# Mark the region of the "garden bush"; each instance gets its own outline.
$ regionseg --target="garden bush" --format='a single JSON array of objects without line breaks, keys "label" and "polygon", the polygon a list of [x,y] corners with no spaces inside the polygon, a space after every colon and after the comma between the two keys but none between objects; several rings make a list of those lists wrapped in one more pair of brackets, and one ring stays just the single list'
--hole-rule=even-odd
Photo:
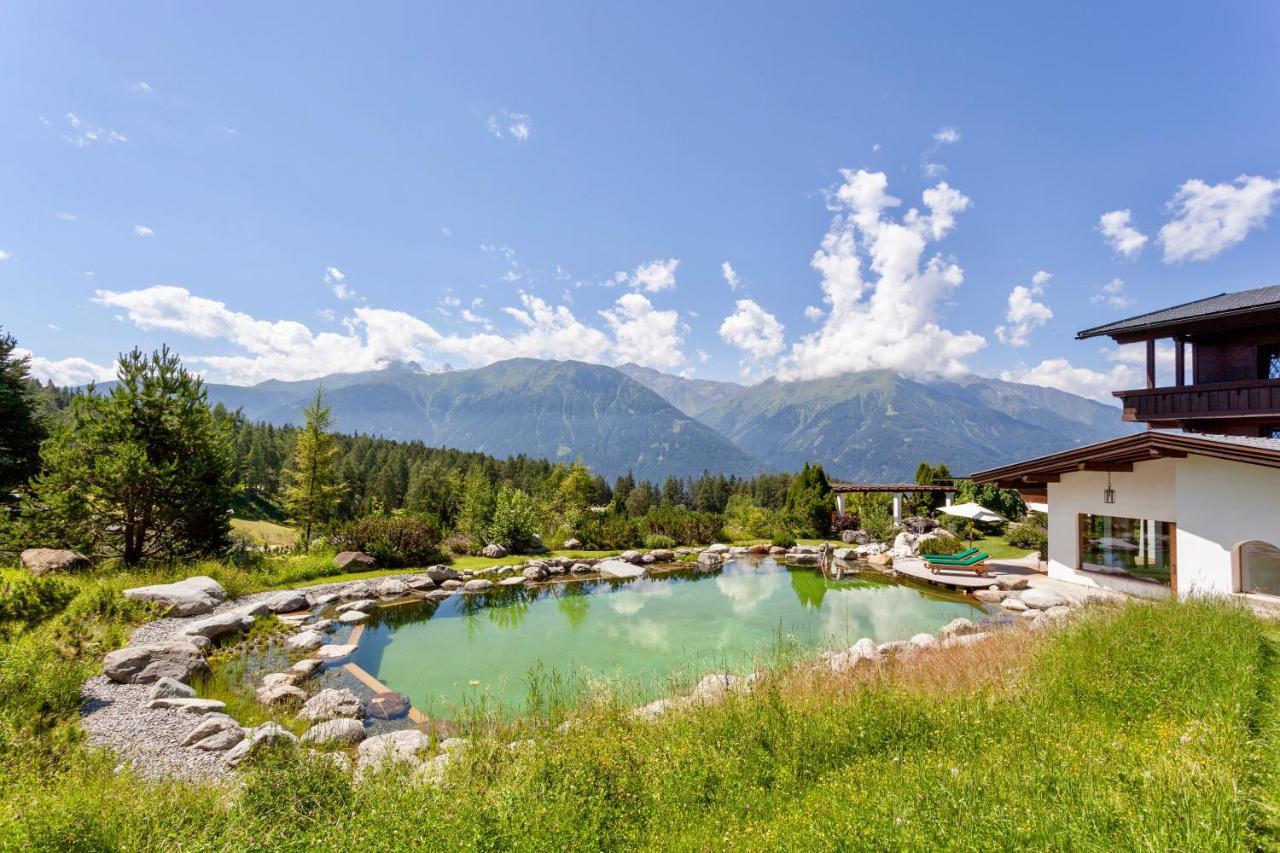
[{"label": "garden bush", "polygon": [[1005,538],[1009,545],[1020,548],[1037,551],[1043,561],[1047,558],[1048,532],[1042,521],[1033,514],[1023,523],[1010,527]]},{"label": "garden bush", "polygon": [[643,538],[643,542],[645,549],[669,549],[675,547],[676,543],[671,537],[660,534],[651,534]]},{"label": "garden bush", "polygon": [[640,519],[641,529],[645,535],[656,534],[667,536],[682,545],[709,544],[718,540],[722,535],[724,523],[723,517],[716,513],[694,511],[682,506],[676,505],[652,509]]},{"label": "garden bush", "polygon": [[12,628],[35,625],[62,611],[78,594],[78,587],[68,580],[51,576],[40,577],[28,576],[19,576],[14,580],[0,579],[0,636],[6,635]]},{"label": "garden bush", "polygon": [[919,554],[944,555],[956,554],[966,550],[969,546],[961,540],[945,536],[933,536],[920,541],[918,547]]},{"label": "garden bush", "polygon": [[539,546],[537,509],[532,498],[521,490],[503,485],[498,491],[492,520],[488,529],[490,542],[500,544],[512,553],[527,553]]},{"label": "garden bush", "polygon": [[574,537],[580,541],[585,550],[622,550],[637,547],[643,543],[643,537],[636,522],[623,514],[614,512],[601,513],[589,512],[580,519],[574,531]]},{"label": "garden bush", "polygon": [[778,531],[773,536],[771,540],[771,545],[790,549],[794,547],[797,543],[796,537],[788,531]]},{"label": "garden bush", "polygon": [[378,517],[371,516],[352,521],[338,527],[330,537],[332,545],[339,551],[346,550],[364,551],[375,557],[381,565],[388,567],[424,566],[443,561],[440,530],[434,522],[424,518],[405,516]]}]

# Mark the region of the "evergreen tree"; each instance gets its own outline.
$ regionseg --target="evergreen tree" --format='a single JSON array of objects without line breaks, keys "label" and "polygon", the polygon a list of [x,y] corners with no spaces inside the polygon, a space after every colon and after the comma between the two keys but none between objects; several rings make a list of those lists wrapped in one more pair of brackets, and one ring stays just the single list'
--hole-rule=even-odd
[{"label": "evergreen tree", "polygon": [[489,525],[494,513],[494,494],[492,485],[482,466],[474,465],[469,471],[464,485],[462,503],[457,522],[457,530],[481,544],[488,535]]},{"label": "evergreen tree", "polygon": [[825,537],[829,531],[831,514],[834,504],[830,486],[821,464],[805,464],[801,472],[792,482],[788,490],[784,507],[784,518],[797,534],[809,536]]},{"label": "evergreen tree", "polygon": [[15,356],[16,340],[10,335],[0,333],[0,506],[10,501],[10,495],[38,471],[40,443],[45,436],[45,429],[38,416],[36,402],[32,392],[33,381],[29,378],[29,356]]},{"label": "evergreen tree", "polygon": [[521,490],[504,485],[499,490],[495,499],[493,515],[487,537],[489,541],[502,545],[513,553],[523,553],[531,550],[537,545],[537,510],[531,498]]},{"label": "evergreen tree", "polygon": [[302,546],[309,549],[313,528],[332,520],[345,489],[336,469],[340,450],[335,436],[329,432],[332,425],[331,408],[324,404],[322,389],[317,389],[314,401],[304,412],[305,424],[297,435],[289,484],[285,491],[285,506],[291,518],[303,527]]},{"label": "evergreen tree", "polygon": [[219,552],[227,546],[234,472],[228,420],[213,418],[202,381],[186,371],[167,347],[147,357],[136,349],[120,358],[116,385],[104,396],[93,388],[73,400],[69,417],[42,448],[43,472],[36,478],[24,513],[35,534],[43,541],[119,558],[129,567],[153,557],[183,558]]}]

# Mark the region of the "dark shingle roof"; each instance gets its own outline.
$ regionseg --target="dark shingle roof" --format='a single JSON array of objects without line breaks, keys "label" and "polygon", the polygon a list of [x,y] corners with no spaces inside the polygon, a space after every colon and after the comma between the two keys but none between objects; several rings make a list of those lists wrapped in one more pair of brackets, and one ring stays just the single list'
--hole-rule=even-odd
[{"label": "dark shingle roof", "polygon": [[1192,320],[1272,308],[1280,308],[1280,284],[1266,287],[1233,293],[1225,293],[1084,330],[1077,334],[1077,339],[1136,332]]}]

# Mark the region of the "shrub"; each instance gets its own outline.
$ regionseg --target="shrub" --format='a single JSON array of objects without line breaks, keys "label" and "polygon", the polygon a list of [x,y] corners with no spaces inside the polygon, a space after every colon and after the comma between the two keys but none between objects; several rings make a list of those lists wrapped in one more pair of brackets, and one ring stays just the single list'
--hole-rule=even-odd
[{"label": "shrub", "polygon": [[590,512],[585,514],[576,527],[573,536],[579,540],[584,548],[590,550],[621,550],[635,547],[643,543],[643,537],[635,521],[619,513],[596,513]]},{"label": "shrub", "polygon": [[1048,533],[1044,527],[1032,520],[1028,521],[1010,528],[1005,538],[1010,546],[1038,551],[1041,560],[1047,559]]},{"label": "shrub", "polygon": [[767,536],[775,524],[774,513],[754,503],[748,494],[738,493],[729,498],[724,514],[727,527],[731,530],[730,538],[753,538]]},{"label": "shrub", "polygon": [[796,545],[796,539],[794,535],[789,532],[783,531],[777,531],[773,536],[771,540],[771,545],[790,549]]},{"label": "shrub", "polygon": [[896,535],[896,530],[890,510],[880,502],[868,502],[862,513],[862,527],[875,542],[891,542]]},{"label": "shrub", "polygon": [[447,552],[453,555],[460,556],[479,553],[479,546],[473,538],[463,533],[455,533],[445,538],[443,545]]},{"label": "shrub", "polygon": [[821,465],[805,463],[801,472],[791,481],[786,496],[783,513],[787,524],[799,532],[813,536],[824,537],[829,532],[834,501],[829,483]]},{"label": "shrub", "polygon": [[676,544],[675,540],[668,536],[660,534],[651,534],[643,538],[643,542],[645,549],[668,549],[673,548]]},{"label": "shrub", "polygon": [[918,545],[918,550],[920,554],[947,555],[960,553],[968,548],[967,544],[958,539],[945,536],[935,536],[921,540]]},{"label": "shrub", "polygon": [[716,513],[694,511],[682,506],[666,506],[653,509],[639,520],[643,535],[656,534],[667,536],[681,544],[711,543],[721,538],[724,525],[723,517]]},{"label": "shrub", "polygon": [[523,491],[503,485],[498,492],[492,519],[488,529],[490,541],[501,545],[513,553],[527,553],[540,544],[537,532],[537,509],[532,499]]},{"label": "shrub", "polygon": [[0,581],[0,637],[16,626],[33,626],[62,611],[77,596],[78,588],[72,583],[59,577],[20,577],[12,582]]},{"label": "shrub", "polygon": [[331,535],[331,541],[336,550],[357,550],[372,554],[383,566],[392,567],[422,566],[442,561],[440,530],[435,523],[426,519],[408,516],[376,517],[371,516],[355,520],[342,525]]}]

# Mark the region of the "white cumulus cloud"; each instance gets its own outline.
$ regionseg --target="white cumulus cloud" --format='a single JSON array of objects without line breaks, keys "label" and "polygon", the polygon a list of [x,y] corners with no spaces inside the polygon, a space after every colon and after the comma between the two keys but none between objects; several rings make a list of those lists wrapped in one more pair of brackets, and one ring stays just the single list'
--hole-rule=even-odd
[{"label": "white cumulus cloud", "polygon": [[1143,234],[1131,225],[1131,211],[1127,209],[1119,209],[1104,213],[1099,217],[1098,229],[1114,252],[1126,258],[1136,257],[1142,250],[1148,240],[1147,236]]},{"label": "white cumulus cloud", "polygon": [[622,363],[631,362],[657,368],[676,368],[686,360],[680,348],[683,342],[680,332],[678,312],[671,310],[657,310],[646,296],[639,293],[627,293],[619,297],[614,308],[601,311],[600,315],[605,319],[614,336],[613,350],[615,360]]},{"label": "white cumulus cloud", "polygon": [[487,117],[486,126],[489,132],[499,139],[508,138],[521,142],[527,142],[532,136],[532,120],[528,114],[512,112],[504,110]]},{"label": "white cumulus cloud", "polygon": [[735,312],[724,319],[719,328],[719,335],[724,341],[745,353],[750,359],[758,361],[778,355],[785,348],[784,327],[777,318],[750,299],[740,299],[735,302]]},{"label": "white cumulus cloud", "polygon": [[930,243],[941,240],[955,227],[956,215],[969,207],[970,199],[944,182],[923,192],[924,211],[912,207],[898,222],[885,213],[902,203],[887,193],[887,178],[883,172],[841,170],[843,181],[829,201],[836,214],[810,265],[820,273],[828,313],[822,328],[799,339],[779,364],[779,379],[817,378],[873,368],[888,368],[920,376],[959,376],[968,372],[965,359],[986,345],[983,336],[970,332],[955,333],[939,324],[942,304],[964,280],[960,266],[936,254],[926,257]]},{"label": "white cumulus cloud", "polygon": [[1250,231],[1262,227],[1272,211],[1280,191],[1280,181],[1258,176],[1241,175],[1230,183],[1226,182],[1210,185],[1199,179],[1189,180],[1182,184],[1167,206],[1175,217],[1160,229],[1159,236],[1165,262],[1209,259],[1244,240]]},{"label": "white cumulus cloud", "polygon": [[632,287],[652,293],[673,289],[676,285],[676,271],[680,263],[679,259],[670,258],[665,260],[655,260],[638,265],[631,273],[619,272],[614,277],[614,282],[627,284]]},{"label": "white cumulus cloud", "polygon": [[1001,342],[1014,347],[1027,346],[1029,333],[1049,322],[1053,317],[1053,311],[1043,302],[1037,301],[1037,297],[1041,296],[1052,275],[1045,271],[1039,271],[1033,275],[1031,287],[1016,285],[1009,294],[1006,315],[1007,324],[996,327],[996,335]]},{"label": "white cumulus cloud", "polygon": [[154,236],[154,230],[146,225],[134,225],[133,233],[139,237],[150,237]]},{"label": "white cumulus cloud", "polygon": [[33,354],[30,350],[18,347],[13,350],[18,357],[28,356],[31,375],[41,381],[51,381],[56,385],[63,387],[84,385],[94,381],[107,381],[115,378],[114,369],[80,357],[71,357],[58,360],[53,360]]}]

